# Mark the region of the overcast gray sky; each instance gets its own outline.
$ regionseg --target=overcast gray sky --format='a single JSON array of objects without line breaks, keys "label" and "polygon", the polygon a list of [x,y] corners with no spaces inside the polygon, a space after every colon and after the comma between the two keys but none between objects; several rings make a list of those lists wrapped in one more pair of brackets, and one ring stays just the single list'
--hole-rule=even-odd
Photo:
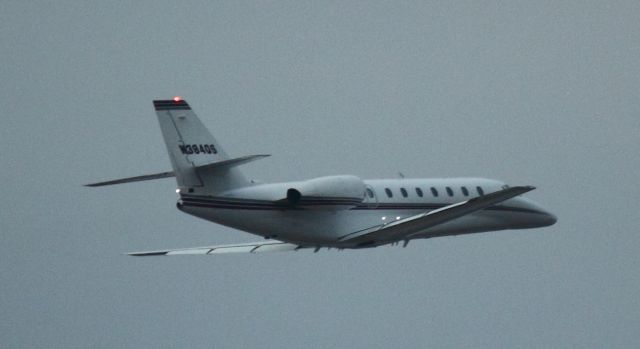
[{"label": "overcast gray sky", "polygon": [[[420,2],[291,1],[217,2],[138,1],[134,2],[4,1],[0,4],[0,97],[3,125],[0,129],[0,235],[0,347],[155,347],[414,348],[418,347],[619,348],[640,347],[640,183],[640,3],[636,1]],[[128,251],[254,241],[254,236],[193,218],[175,210],[175,182],[164,180],[98,189],[81,187],[84,183],[168,170],[170,166],[151,103],[152,99],[183,95],[232,156],[267,153],[275,156],[243,167],[250,177],[266,181],[293,180],[331,174],[353,174],[366,178],[394,177],[399,170],[409,177],[450,176],[481,176],[539,187],[528,195],[559,216],[559,223],[549,228],[413,241],[407,248],[387,247],[358,251],[329,251],[179,258],[131,258],[120,254]]]}]

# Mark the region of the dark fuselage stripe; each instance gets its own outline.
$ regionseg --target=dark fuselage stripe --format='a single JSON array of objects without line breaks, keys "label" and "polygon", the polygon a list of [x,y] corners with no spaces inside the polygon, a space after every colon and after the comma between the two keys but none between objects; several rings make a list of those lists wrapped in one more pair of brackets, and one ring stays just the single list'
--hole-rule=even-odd
[{"label": "dark fuselage stripe", "polygon": [[[306,205],[301,203],[293,207],[287,204],[282,204],[270,202],[263,202],[253,201],[243,202],[235,201],[233,202],[221,200],[206,200],[200,199],[196,200],[188,199],[182,199],[182,205],[187,206],[210,208],[232,209],[251,210],[299,210],[307,208],[310,206],[326,205],[327,206],[339,206],[345,204],[335,203],[310,204]],[[369,206],[360,204],[360,206],[352,207],[351,210],[432,210],[442,208],[451,204],[380,204],[376,206],[373,205]],[[528,213],[543,214],[545,213],[530,209],[517,207],[503,206],[494,206],[484,209],[494,211],[504,211]]]}]

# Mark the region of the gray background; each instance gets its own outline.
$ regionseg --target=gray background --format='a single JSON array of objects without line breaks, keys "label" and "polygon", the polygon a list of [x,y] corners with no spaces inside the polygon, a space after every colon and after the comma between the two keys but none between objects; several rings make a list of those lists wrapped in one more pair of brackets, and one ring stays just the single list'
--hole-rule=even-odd
[{"label": "gray background", "polygon": [[[2,107],[0,134],[0,236],[0,347],[303,347],[412,348],[416,347],[625,348],[640,347],[640,226],[638,170],[640,166],[640,3],[636,1],[436,2],[198,2],[158,1],[123,3],[4,1],[0,5],[0,100]],[[394,177],[399,170],[409,177],[450,176],[483,176],[540,188],[528,195],[559,216],[554,227],[414,241],[407,248],[385,247],[360,251],[331,251],[179,258],[130,258],[120,254],[134,250],[252,241],[260,238],[190,217],[175,209],[174,181],[164,180],[98,189],[82,188],[83,183],[168,170],[169,163],[150,101],[183,95],[232,156],[271,152],[274,157],[243,167],[250,177],[266,181],[293,180],[331,174],[354,174],[365,178]]]}]

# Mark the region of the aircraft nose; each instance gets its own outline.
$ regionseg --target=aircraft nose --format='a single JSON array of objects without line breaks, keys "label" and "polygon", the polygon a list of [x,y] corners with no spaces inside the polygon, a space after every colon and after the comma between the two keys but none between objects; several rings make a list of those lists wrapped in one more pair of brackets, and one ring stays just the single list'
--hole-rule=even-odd
[{"label": "aircraft nose", "polygon": [[521,222],[526,226],[531,228],[536,227],[543,227],[552,225],[557,222],[557,217],[553,214],[545,209],[535,202],[527,198],[519,197],[512,201],[513,205],[517,205],[522,208],[528,210],[530,213],[525,220],[527,222]]},{"label": "aircraft nose", "polygon": [[540,215],[539,222],[540,220],[540,226],[550,226],[556,223],[557,221],[557,217],[553,214],[547,211],[542,211]]},{"label": "aircraft nose", "polygon": [[534,215],[535,217],[534,219],[536,226],[540,227],[551,226],[557,222],[557,217],[552,213],[532,201],[528,200],[527,204],[532,211],[536,213]]}]

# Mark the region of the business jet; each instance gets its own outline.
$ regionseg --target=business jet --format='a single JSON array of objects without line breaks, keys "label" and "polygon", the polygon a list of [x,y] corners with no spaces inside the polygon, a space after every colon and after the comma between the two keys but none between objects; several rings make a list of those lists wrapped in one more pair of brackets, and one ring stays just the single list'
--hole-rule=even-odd
[{"label": "business jet", "polygon": [[292,182],[258,184],[246,178],[239,169],[240,165],[269,156],[260,154],[231,158],[202,123],[185,100],[175,97],[168,100],[157,100],[153,102],[172,166],[171,171],[90,184],[86,186],[94,187],[173,177],[177,180],[178,209],[188,214],[263,237],[261,242],[129,253],[133,256],[146,256],[233,253],[238,252],[257,253],[261,252],[312,249],[316,252],[322,248],[349,249],[371,248],[383,245],[407,245],[410,240],[512,229],[524,229],[550,226],[556,222],[556,217],[531,200],[520,196],[536,188],[529,186],[509,186],[501,181],[479,178],[405,178],[364,180],[354,175],[337,175]]}]

